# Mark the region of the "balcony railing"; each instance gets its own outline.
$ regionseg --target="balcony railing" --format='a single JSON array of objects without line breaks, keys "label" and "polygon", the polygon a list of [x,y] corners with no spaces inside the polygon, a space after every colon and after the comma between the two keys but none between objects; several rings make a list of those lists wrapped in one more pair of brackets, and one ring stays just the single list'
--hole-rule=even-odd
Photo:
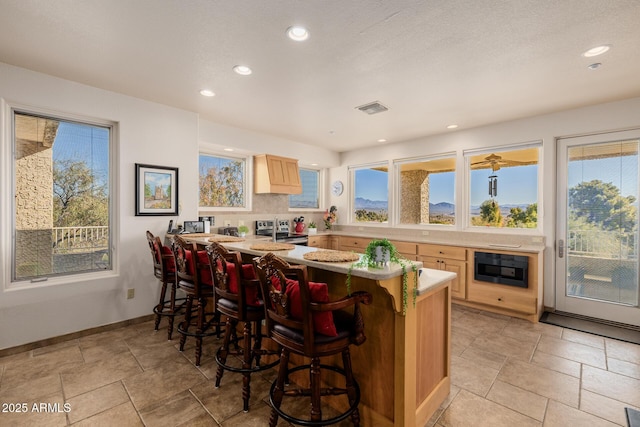
[{"label": "balcony railing", "polygon": [[618,231],[590,230],[570,230],[567,245],[569,254],[610,259],[637,259],[638,255],[638,247],[637,236],[635,232],[622,233]]},{"label": "balcony railing", "polygon": [[88,226],[84,227],[54,227],[52,230],[53,254],[65,254],[89,252],[94,252],[108,249],[109,245],[109,226]]}]

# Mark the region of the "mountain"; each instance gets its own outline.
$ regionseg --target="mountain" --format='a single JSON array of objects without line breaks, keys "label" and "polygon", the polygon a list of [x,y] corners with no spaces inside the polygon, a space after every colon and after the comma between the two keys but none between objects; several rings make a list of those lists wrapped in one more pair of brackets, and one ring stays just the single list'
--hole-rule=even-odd
[{"label": "mountain", "polygon": [[[530,205],[528,204],[507,204],[503,205],[500,205],[500,211],[503,216],[510,215],[510,209],[513,208],[519,207],[520,208],[524,211]],[[480,206],[471,206],[471,214],[474,215],[479,215],[480,213]]]},{"label": "mountain", "polygon": [[388,202],[384,201],[376,200],[374,201],[359,197],[355,199],[355,209],[380,210],[388,210]]},{"label": "mountain", "polygon": [[447,215],[453,215],[455,211],[455,205],[451,203],[445,202],[440,202],[436,204],[429,203],[429,213],[432,215],[442,214]]}]

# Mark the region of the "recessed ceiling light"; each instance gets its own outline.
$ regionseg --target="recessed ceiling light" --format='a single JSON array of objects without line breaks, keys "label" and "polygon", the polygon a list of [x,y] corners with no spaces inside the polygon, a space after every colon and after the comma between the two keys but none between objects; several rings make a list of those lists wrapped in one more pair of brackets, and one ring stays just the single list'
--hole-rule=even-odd
[{"label": "recessed ceiling light", "polygon": [[318,163],[311,163],[311,166],[318,166]]},{"label": "recessed ceiling light", "polygon": [[252,74],[252,70],[248,66],[242,65],[237,65],[233,67],[234,72],[235,72],[240,75],[248,75]]},{"label": "recessed ceiling light", "polygon": [[612,45],[600,45],[602,46],[597,46],[590,49],[586,51],[582,54],[582,56],[587,57],[592,57],[597,56],[603,54],[609,50],[611,46]]},{"label": "recessed ceiling light", "polygon": [[447,129],[455,129],[459,126],[456,124],[451,124],[447,126]]},{"label": "recessed ceiling light", "polygon": [[235,150],[232,148],[225,148],[223,150],[228,152],[232,152]]},{"label": "recessed ceiling light", "polygon": [[215,93],[212,91],[207,89],[203,89],[199,91],[202,96],[211,97],[215,96]]},{"label": "recessed ceiling light", "polygon": [[587,66],[587,68],[591,70],[594,70],[598,68],[603,64],[601,63],[594,63]]},{"label": "recessed ceiling light", "polygon": [[304,41],[308,39],[309,37],[309,33],[307,29],[303,27],[299,26],[292,26],[287,29],[286,33],[289,38],[295,41]]},{"label": "recessed ceiling light", "polygon": [[377,142],[382,143],[387,142],[387,140],[383,138],[379,139],[378,138]]}]

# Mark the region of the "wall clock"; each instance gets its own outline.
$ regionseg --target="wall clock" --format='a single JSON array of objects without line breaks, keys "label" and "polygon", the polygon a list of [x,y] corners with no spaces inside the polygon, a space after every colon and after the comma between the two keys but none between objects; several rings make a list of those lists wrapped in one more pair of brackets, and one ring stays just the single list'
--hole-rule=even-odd
[{"label": "wall clock", "polygon": [[332,185],[331,190],[332,194],[336,196],[340,196],[343,192],[344,188],[342,181],[338,180],[336,180]]}]

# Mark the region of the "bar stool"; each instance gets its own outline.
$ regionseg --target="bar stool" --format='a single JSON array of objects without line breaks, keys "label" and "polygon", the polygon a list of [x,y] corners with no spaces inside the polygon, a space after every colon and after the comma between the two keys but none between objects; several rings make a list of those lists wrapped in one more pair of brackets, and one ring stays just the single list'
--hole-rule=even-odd
[{"label": "bar stool", "polygon": [[[309,282],[306,266],[289,264],[272,253],[268,253],[262,257],[253,260],[260,280],[265,301],[267,335],[282,347],[278,374],[270,389],[270,401],[272,408],[269,427],[275,427],[279,416],[290,423],[307,426],[322,426],[337,423],[349,417],[355,426],[359,426],[360,420],[358,406],[360,399],[360,388],[353,375],[349,348],[350,344],[361,345],[366,339],[364,332],[364,323],[359,304],[370,304],[373,298],[369,293],[360,291],[336,301],[329,301],[327,285]],[[347,394],[348,409],[340,414],[328,419],[322,419],[321,396],[338,396]],[[281,406],[284,398],[310,398],[310,417],[299,418],[283,411]],[[321,370],[329,370],[345,377],[346,387],[322,387]],[[289,374],[304,370],[309,370],[309,388],[286,384]],[[291,352],[309,358],[311,363],[289,369],[288,365]],[[320,358],[341,353],[343,368],[320,363]],[[352,306],[352,314],[342,310]]]},{"label": "bar stool", "polygon": [[[260,292],[260,283],[257,279],[252,264],[242,264],[241,257],[238,252],[229,251],[221,245],[215,242],[206,247],[213,279],[217,310],[226,317],[225,333],[222,344],[216,354],[217,369],[215,385],[218,389],[225,370],[243,374],[243,411],[248,412],[249,406],[251,373],[257,372],[272,368],[279,363],[278,359],[266,364],[261,364],[261,357],[267,355],[278,355],[280,351],[267,349],[262,347],[262,321],[265,317],[264,306]],[[242,367],[228,363],[228,356],[241,357],[242,361]],[[238,346],[239,339],[235,333],[238,322],[242,323],[242,347]],[[229,348],[232,343],[234,348]]]},{"label": "bar stool", "polygon": [[[183,352],[187,337],[195,337],[196,341],[195,361],[196,366],[200,366],[202,350],[202,341],[204,337],[216,335],[219,339],[222,333],[220,318],[220,313],[215,310],[215,295],[207,253],[203,250],[198,251],[195,243],[189,243],[177,235],[173,237],[172,248],[176,267],[177,287],[186,293],[186,300],[184,314],[184,319],[178,326],[178,331],[181,335],[179,349]],[[207,311],[208,299],[214,299],[213,310]]]},{"label": "bar stool", "polygon": [[[176,298],[177,280],[176,282],[175,266],[173,254],[170,248],[162,244],[160,238],[153,235],[150,231],[146,231],[146,235],[152,257],[154,275],[161,283],[160,299],[158,304],[153,309],[155,316],[155,325],[154,329],[158,331],[162,316],[168,318],[168,340],[172,340],[172,335],[174,328],[174,318],[181,314],[181,310],[184,306],[185,298]],[[168,299],[167,294],[168,286],[170,294]]]}]

